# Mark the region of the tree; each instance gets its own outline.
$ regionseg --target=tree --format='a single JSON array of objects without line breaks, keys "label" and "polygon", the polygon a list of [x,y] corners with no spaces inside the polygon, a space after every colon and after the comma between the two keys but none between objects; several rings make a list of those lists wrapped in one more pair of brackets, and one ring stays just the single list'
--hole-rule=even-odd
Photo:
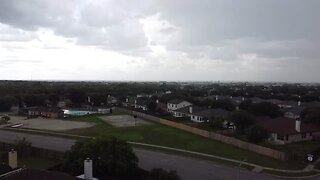
[{"label": "tree", "polygon": [[267,139],[268,137],[268,132],[264,129],[258,126],[253,126],[248,129],[247,130],[247,137],[248,141],[255,143],[258,143],[263,141]]},{"label": "tree", "polygon": [[243,110],[247,110],[248,111],[251,104],[252,104],[252,100],[249,99],[249,100],[242,101],[239,105],[239,109]]},{"label": "tree", "polygon": [[264,102],[260,103],[254,103],[249,106],[249,112],[250,112],[258,116],[268,116],[274,118],[282,115],[282,113],[279,107],[276,105],[272,103],[267,102]]},{"label": "tree", "polygon": [[25,138],[21,138],[23,139],[19,139],[15,140],[14,145],[14,150],[17,151],[18,156],[21,157],[27,157],[31,154],[32,144],[32,143]]},{"label": "tree", "polygon": [[104,94],[96,93],[95,94],[91,94],[90,96],[91,102],[94,104],[92,105],[99,106],[103,103],[106,103],[107,99],[105,95]]},{"label": "tree", "polygon": [[15,104],[18,104],[17,100],[14,97],[8,96],[4,97],[1,97],[0,100],[0,112],[5,112],[10,111],[11,106]]},{"label": "tree", "polygon": [[249,127],[256,122],[254,116],[249,113],[245,111],[235,111],[230,115],[229,120],[234,123],[238,132],[242,133],[245,129]]},{"label": "tree", "polygon": [[214,117],[213,117],[209,118],[209,119],[208,123],[207,123],[210,128],[215,129],[222,129],[223,127],[223,119],[218,118]]},{"label": "tree", "polygon": [[300,115],[301,119],[305,122],[318,123],[320,124],[320,106],[310,106],[312,107],[308,107],[303,110]]},{"label": "tree", "polygon": [[148,176],[146,176],[148,177],[143,179],[145,180],[181,180],[181,179],[178,175],[176,171],[167,171],[161,168],[155,168],[153,169],[152,169]]},{"label": "tree", "polygon": [[150,112],[154,112],[155,111],[157,107],[157,103],[153,101],[152,101],[147,104],[147,108]]},{"label": "tree", "polygon": [[135,173],[138,167],[138,159],[134,153],[131,147],[127,142],[117,139],[113,137],[99,137],[94,139],[77,141],[71,148],[71,150],[66,152],[65,157],[63,164],[63,170],[70,172],[75,175],[83,173],[83,164],[85,159],[88,158],[92,159],[93,163],[93,175],[98,178],[107,175],[126,175],[130,174]]},{"label": "tree", "polygon": [[70,89],[69,90],[69,99],[75,104],[79,104],[83,103],[87,100],[87,96],[85,92],[84,91],[79,89],[72,88]]},{"label": "tree", "polygon": [[46,100],[45,96],[41,95],[27,95],[24,97],[24,101],[25,103],[28,107],[37,106],[44,106],[45,104],[45,100]]},{"label": "tree", "polygon": [[211,107],[214,108],[219,108],[227,110],[232,111],[236,108],[235,107],[232,102],[228,99],[224,99],[220,100],[216,100],[212,102]]},{"label": "tree", "polygon": [[59,95],[55,94],[50,94],[48,98],[48,99],[53,105],[57,105],[57,103],[58,103],[60,99]]}]

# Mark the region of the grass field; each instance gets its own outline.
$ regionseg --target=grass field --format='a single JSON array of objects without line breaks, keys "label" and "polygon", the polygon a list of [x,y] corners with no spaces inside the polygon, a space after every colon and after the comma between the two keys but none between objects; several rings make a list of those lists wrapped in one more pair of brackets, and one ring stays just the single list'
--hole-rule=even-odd
[{"label": "grass field", "polygon": [[78,129],[67,131],[65,133],[87,136],[99,136],[101,135],[114,136],[124,140],[159,145],[182,149],[215,155],[238,160],[245,160],[249,162],[265,166],[283,169],[302,169],[306,164],[293,161],[294,162],[282,162],[238,148],[219,142],[211,140],[177,129],[155,123],[148,125],[144,125],[133,127],[126,127],[116,128],[103,121],[96,115],[89,116],[76,118],[72,120],[93,122],[97,124],[92,127],[84,129]]}]

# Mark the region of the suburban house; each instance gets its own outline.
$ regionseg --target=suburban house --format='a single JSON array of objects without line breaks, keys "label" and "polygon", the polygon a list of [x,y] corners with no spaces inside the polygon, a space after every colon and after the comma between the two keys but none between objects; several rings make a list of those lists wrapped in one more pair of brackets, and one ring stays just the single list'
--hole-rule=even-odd
[{"label": "suburban house", "polygon": [[173,111],[172,112],[173,116],[176,117],[191,117],[194,113],[202,111],[204,111],[207,109],[198,106],[190,105],[188,106],[187,106],[177,109]]},{"label": "suburban house", "polygon": [[273,119],[267,118],[262,118],[257,120],[260,121],[256,124],[268,131],[269,135],[269,141],[275,144],[285,144],[289,143],[302,141],[311,140],[313,139],[313,134],[316,133],[320,132],[320,128],[318,125],[310,123],[305,123],[299,120],[297,120],[285,117],[281,117]]},{"label": "suburban house", "polygon": [[285,117],[293,119],[298,120],[300,119],[300,115],[301,113],[304,109],[304,107],[298,106],[300,107],[295,107],[286,109],[284,113],[284,115]]},{"label": "suburban house", "polygon": [[214,117],[214,118],[225,119],[229,116],[229,111],[227,111],[223,109],[206,109],[206,110],[193,113],[192,115],[191,113],[191,120],[195,122],[203,122],[209,120],[209,118]]},{"label": "suburban house", "polygon": [[107,97],[107,104],[116,104],[117,103],[117,99],[113,96],[109,95]]},{"label": "suburban house", "polygon": [[184,107],[192,105],[192,103],[190,103],[190,102],[178,99],[173,99],[167,102],[167,111],[171,113],[176,110],[181,108]]},{"label": "suburban house", "polygon": [[234,97],[230,96],[230,99],[233,104],[237,106],[242,102],[245,101],[245,97],[239,96]]},{"label": "suburban house", "polygon": [[159,100],[156,100],[156,105],[157,103],[156,110],[157,112],[166,113],[167,111],[167,105],[163,103],[159,102]]},{"label": "suburban house", "polygon": [[125,107],[134,107],[135,105],[135,98],[130,97],[126,97],[124,102],[122,102],[122,105]]},{"label": "suburban house", "polygon": [[58,108],[46,107],[30,107],[32,108],[28,108],[28,117],[39,117],[55,118],[59,118],[64,117],[64,113],[62,109]]},{"label": "suburban house", "polygon": [[209,109],[191,105],[176,110],[173,112],[173,116],[176,117],[190,117],[190,120],[196,122],[204,122],[208,120],[209,118],[213,117],[218,118],[225,119],[228,117],[229,113],[230,112],[222,109]]},{"label": "suburban house", "polygon": [[69,105],[73,103],[68,99],[64,99],[66,100],[62,100],[58,101],[57,106],[57,107],[61,108],[65,108],[69,106],[71,106]]},{"label": "suburban house", "polygon": [[138,109],[142,109],[143,111],[147,111],[148,110],[147,106],[148,102],[148,99],[143,98],[139,98],[135,100],[134,107]]},{"label": "suburban house", "polygon": [[291,101],[283,101],[276,99],[270,99],[265,101],[268,102],[278,105],[280,108],[290,108],[300,106],[300,103],[299,102]]}]

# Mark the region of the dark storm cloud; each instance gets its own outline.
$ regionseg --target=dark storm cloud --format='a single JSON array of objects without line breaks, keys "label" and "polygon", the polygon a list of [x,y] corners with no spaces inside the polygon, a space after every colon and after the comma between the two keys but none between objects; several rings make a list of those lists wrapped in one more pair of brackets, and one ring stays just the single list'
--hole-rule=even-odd
[{"label": "dark storm cloud", "polygon": [[42,28],[52,29],[57,34],[67,37],[76,38],[79,44],[104,46],[113,49],[139,48],[146,45],[146,39],[139,23],[137,19],[131,17],[131,14],[125,12],[128,10],[118,5],[118,8],[106,3],[94,5],[85,1],[72,1],[57,0],[59,1],[39,0],[24,1],[16,0],[4,0],[0,2],[0,22],[6,24],[19,28],[32,31]]}]

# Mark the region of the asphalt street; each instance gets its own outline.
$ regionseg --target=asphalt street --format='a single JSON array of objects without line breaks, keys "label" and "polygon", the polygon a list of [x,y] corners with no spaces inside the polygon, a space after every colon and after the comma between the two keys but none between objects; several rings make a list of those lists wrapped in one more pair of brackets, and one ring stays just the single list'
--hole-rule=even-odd
[{"label": "asphalt street", "polygon": [[[135,152],[139,159],[139,166],[144,169],[149,170],[153,168],[163,168],[169,170],[176,170],[181,177],[185,180],[239,180],[237,179],[246,180],[270,180],[277,179],[272,177],[261,174],[256,173],[235,167],[229,167],[212,162],[204,160],[183,156],[164,153],[156,151],[134,148],[134,152]],[[33,146],[43,148],[60,151],[65,151],[69,149],[74,144],[75,140],[58,137],[46,136],[41,135],[29,134],[7,131],[0,130],[0,141],[10,143],[14,142],[18,138],[22,138],[24,137],[31,141]]]}]

